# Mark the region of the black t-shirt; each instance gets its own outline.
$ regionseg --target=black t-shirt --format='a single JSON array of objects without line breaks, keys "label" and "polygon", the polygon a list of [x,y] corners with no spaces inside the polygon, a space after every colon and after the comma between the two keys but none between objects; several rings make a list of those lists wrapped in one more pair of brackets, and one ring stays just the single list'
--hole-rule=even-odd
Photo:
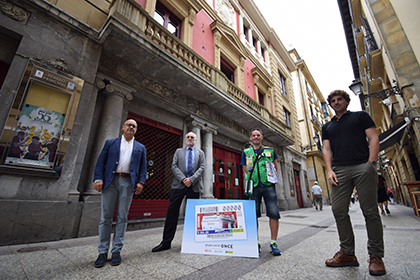
[{"label": "black t-shirt", "polygon": [[322,140],[330,140],[330,144],[332,153],[332,165],[334,166],[353,165],[363,163],[369,161],[369,149],[368,142],[365,130],[376,126],[369,114],[364,111],[354,112],[348,111],[339,119],[334,116],[331,120],[322,127]]}]

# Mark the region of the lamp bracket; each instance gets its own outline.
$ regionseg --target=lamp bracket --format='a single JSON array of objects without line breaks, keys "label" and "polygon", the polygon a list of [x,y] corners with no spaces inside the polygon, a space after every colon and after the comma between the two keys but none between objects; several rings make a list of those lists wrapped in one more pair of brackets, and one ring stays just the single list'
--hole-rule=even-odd
[{"label": "lamp bracket", "polygon": [[389,88],[385,89],[375,92],[365,95],[361,95],[360,97],[364,99],[371,97],[383,99],[387,98],[390,96],[396,95],[399,94],[402,98],[403,96],[401,90],[397,84],[396,86]]}]

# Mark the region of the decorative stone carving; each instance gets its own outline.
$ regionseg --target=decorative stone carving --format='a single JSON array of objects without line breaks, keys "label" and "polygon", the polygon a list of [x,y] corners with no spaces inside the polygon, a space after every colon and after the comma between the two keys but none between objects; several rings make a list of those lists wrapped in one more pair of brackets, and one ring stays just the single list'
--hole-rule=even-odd
[{"label": "decorative stone carving", "polygon": [[195,20],[196,12],[192,9],[190,9],[189,12],[189,17],[188,15],[189,21],[189,23],[192,25],[194,25],[194,18]]},{"label": "decorative stone carving", "polygon": [[212,134],[217,135],[217,133],[218,127],[194,115],[190,115],[191,118],[193,119],[190,124],[194,127],[196,127],[200,128],[200,130],[212,133]]},{"label": "decorative stone carving", "polygon": [[127,100],[125,101],[131,101],[133,98],[132,92],[135,90],[131,88],[119,83],[114,81],[113,82],[111,78],[105,76],[105,75],[99,73],[97,76],[96,82],[95,82],[97,87],[102,90],[103,88],[108,93],[116,94],[121,96]]},{"label": "decorative stone carving", "polygon": [[234,17],[235,19],[235,12],[229,0],[218,0],[216,6],[216,10],[218,14],[222,20],[225,24],[233,29],[235,29],[234,22],[235,22]]},{"label": "decorative stone carving", "polygon": [[56,69],[69,74],[73,76],[76,76],[75,72],[71,66],[67,64],[67,63],[63,58],[49,59],[51,60],[44,59],[40,57],[35,57],[34,60],[41,62],[41,63],[52,67]]},{"label": "decorative stone carving", "polygon": [[218,124],[219,124],[229,129],[235,130],[236,131],[248,137],[248,130],[245,128],[237,124],[232,121],[221,116],[212,111],[211,114],[211,119]]},{"label": "decorative stone carving", "polygon": [[220,32],[216,31],[214,34],[215,44],[215,46],[220,47],[220,45],[222,34],[221,36]]},{"label": "decorative stone carving", "polygon": [[212,112],[210,108],[207,104],[202,103],[201,105],[200,103],[200,114],[201,112],[203,116],[207,117],[211,117],[211,112]]},{"label": "decorative stone carving", "polygon": [[29,18],[30,13],[26,11],[18,6],[5,0],[0,0],[0,11],[7,16],[12,19],[23,23],[26,24]]}]

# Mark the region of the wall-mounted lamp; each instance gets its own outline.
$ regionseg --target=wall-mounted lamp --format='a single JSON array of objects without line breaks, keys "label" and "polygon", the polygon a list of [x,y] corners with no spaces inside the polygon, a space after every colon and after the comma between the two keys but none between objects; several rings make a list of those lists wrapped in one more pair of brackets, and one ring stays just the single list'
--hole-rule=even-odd
[{"label": "wall-mounted lamp", "polygon": [[352,84],[349,87],[352,92],[357,96],[361,95],[362,93],[363,95],[363,85],[360,81],[356,80],[353,80]]},{"label": "wall-mounted lamp", "polygon": [[322,149],[319,149],[320,138],[318,134],[316,133],[314,137],[313,138],[315,144],[311,144],[303,146],[301,144],[301,152],[306,152],[304,151],[311,150],[312,152],[312,146],[317,146],[319,151],[320,150]]}]

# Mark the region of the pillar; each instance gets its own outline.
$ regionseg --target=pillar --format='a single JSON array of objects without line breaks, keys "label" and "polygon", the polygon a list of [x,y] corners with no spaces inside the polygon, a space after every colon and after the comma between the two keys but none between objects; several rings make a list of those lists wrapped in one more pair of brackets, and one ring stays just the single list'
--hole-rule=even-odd
[{"label": "pillar", "polygon": [[204,151],[205,155],[205,167],[203,177],[203,193],[201,194],[201,198],[210,199],[214,198],[213,193],[213,134],[217,134],[218,127],[215,126],[198,117],[191,115],[193,119],[192,124],[194,128],[192,130],[197,129],[201,132],[203,132],[203,140],[200,144],[200,148]]},{"label": "pillar", "polygon": [[98,195],[99,193],[94,190],[93,183],[94,171],[98,157],[106,141],[107,140],[121,136],[122,118],[124,103],[133,99],[131,92],[135,91],[130,88],[113,82],[105,83],[104,80],[108,81],[111,79],[99,76],[98,74],[98,79],[96,83],[100,91],[105,97],[105,101],[103,105],[100,121],[98,125],[98,129],[94,139],[95,144],[91,159],[89,177],[86,189],[83,194],[86,195]]}]

